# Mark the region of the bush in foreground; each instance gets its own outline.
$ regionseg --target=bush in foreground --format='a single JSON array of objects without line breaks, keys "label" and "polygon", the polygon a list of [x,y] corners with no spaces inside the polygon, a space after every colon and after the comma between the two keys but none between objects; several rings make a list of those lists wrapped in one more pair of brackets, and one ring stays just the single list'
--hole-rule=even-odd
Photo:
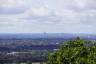
[{"label": "bush in foreground", "polygon": [[96,44],[93,43],[89,41],[83,40],[78,37],[79,38],[77,38],[74,40],[70,40],[65,43],[64,44],[60,46],[59,50],[55,51],[54,53],[50,53],[47,58],[47,60],[48,60],[46,64],[96,64]]}]

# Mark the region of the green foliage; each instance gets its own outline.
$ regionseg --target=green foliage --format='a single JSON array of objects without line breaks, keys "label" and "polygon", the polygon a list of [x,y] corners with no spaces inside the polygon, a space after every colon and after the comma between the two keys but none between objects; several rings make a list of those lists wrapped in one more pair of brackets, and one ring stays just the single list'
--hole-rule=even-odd
[{"label": "green foliage", "polygon": [[47,58],[48,62],[47,60],[47,64],[96,64],[96,44],[93,43],[89,41],[83,40],[78,37],[79,38],[77,38],[74,40],[67,41],[66,43],[60,46],[59,50],[55,51],[54,53],[50,53]]}]

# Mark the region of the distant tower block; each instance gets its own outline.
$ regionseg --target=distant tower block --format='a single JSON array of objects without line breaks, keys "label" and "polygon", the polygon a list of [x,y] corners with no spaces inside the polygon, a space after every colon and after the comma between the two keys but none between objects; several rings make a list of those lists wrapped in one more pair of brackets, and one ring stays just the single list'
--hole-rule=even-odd
[{"label": "distant tower block", "polygon": [[47,38],[47,34],[48,33],[44,32],[44,38]]}]

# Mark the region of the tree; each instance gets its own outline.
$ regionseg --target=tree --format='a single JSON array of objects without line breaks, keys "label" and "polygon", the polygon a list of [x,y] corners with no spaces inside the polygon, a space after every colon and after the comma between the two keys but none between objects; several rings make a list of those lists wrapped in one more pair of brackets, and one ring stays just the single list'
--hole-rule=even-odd
[{"label": "tree", "polygon": [[83,40],[82,39],[78,37],[79,38],[77,38],[74,40],[70,40],[68,41],[64,44],[60,46],[59,50],[58,50],[54,52],[49,54],[47,58],[47,64],[96,64],[96,44],[94,44],[94,43],[89,41]]}]

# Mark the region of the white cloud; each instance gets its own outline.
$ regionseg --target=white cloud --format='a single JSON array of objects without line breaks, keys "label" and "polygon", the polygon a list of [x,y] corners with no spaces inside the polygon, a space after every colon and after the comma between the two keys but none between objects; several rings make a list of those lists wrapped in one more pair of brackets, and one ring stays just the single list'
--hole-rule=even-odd
[{"label": "white cloud", "polygon": [[87,1],[89,0],[74,0],[74,4],[78,7],[81,8],[85,8],[88,3]]},{"label": "white cloud", "polygon": [[29,9],[28,5],[29,4],[25,2],[28,2],[24,0],[0,0],[0,14],[10,14],[13,13],[11,14],[23,13],[28,7]]},{"label": "white cloud", "polygon": [[29,9],[26,13],[30,15],[31,14],[37,16],[35,15],[40,16],[45,16],[49,14],[50,12],[50,10],[44,7],[39,7],[41,8],[33,8]]},{"label": "white cloud", "polygon": [[[96,7],[95,2],[96,4],[95,0],[41,0],[43,1],[39,0],[34,0],[36,1],[32,0],[0,0],[0,30],[2,30],[2,32],[6,32],[6,30],[9,30],[9,32],[37,32],[35,31],[39,32],[43,32],[47,31],[52,32],[82,32],[87,31],[91,33],[95,32],[93,31],[95,30],[94,26],[96,25]],[[2,24],[2,28],[1,26]],[[92,30],[93,32],[91,32]],[[19,13],[21,14],[18,14]],[[14,29],[16,30],[13,30]]]}]

